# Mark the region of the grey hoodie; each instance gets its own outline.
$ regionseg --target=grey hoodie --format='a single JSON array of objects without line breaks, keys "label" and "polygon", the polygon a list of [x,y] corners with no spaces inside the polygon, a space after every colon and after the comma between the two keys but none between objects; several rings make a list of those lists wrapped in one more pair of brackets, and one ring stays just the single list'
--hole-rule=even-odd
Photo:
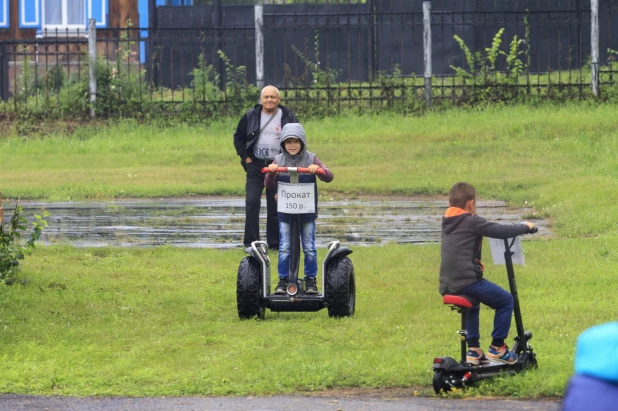
[{"label": "grey hoodie", "polygon": [[[280,166],[284,167],[307,167],[314,163],[315,154],[307,151],[306,135],[303,126],[299,123],[287,123],[282,129],[280,136],[281,153],[275,157],[275,163]],[[296,138],[300,140],[302,144],[301,152],[294,156],[290,155],[285,149],[284,141],[291,138]]]},{"label": "grey hoodie", "polygon": [[482,241],[484,236],[503,239],[517,236],[529,232],[529,227],[524,224],[502,224],[490,222],[480,216],[470,214],[461,209],[454,207],[450,207],[443,218],[442,223],[440,282],[439,291],[441,295],[450,294],[456,294],[466,287],[482,279],[484,268],[481,262]]},{"label": "grey hoodie", "polygon": [[[288,123],[282,129],[280,137],[282,152],[275,157],[274,163],[282,167],[301,167],[305,168],[313,164],[324,170],[324,174],[316,174],[312,175],[306,174],[299,176],[299,182],[304,183],[315,183],[317,178],[325,182],[329,182],[334,179],[334,175],[318,158],[314,153],[307,151],[307,147],[305,131],[301,124],[297,123]],[[279,181],[285,182],[289,183],[290,179],[289,173],[267,173],[265,179],[265,186],[269,189],[277,189],[277,185]],[[302,148],[298,155],[292,156],[285,150],[284,141],[290,138],[298,138],[302,144]],[[301,214],[301,222],[314,221],[317,217],[318,203],[317,183],[315,189],[315,208],[316,212],[312,214]],[[279,221],[289,222],[290,216],[289,214],[277,212]]]}]

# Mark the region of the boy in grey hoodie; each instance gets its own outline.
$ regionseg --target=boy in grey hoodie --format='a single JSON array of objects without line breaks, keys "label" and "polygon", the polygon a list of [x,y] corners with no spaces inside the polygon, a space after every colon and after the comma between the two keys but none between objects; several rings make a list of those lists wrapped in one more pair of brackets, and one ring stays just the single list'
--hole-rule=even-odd
[{"label": "boy in grey hoodie", "polygon": [[[331,182],[335,176],[326,166],[325,167],[314,153],[307,151],[306,135],[302,125],[298,123],[288,123],[282,129],[280,139],[281,153],[275,157],[274,162],[268,166],[271,171],[265,175],[265,185],[267,189],[277,189],[279,182],[290,183],[290,173],[276,173],[277,167],[301,167],[309,169],[310,174],[299,174],[299,183],[314,183],[315,212],[300,214],[300,230],[301,240],[304,256],[304,269],[306,289],[305,294],[318,294],[316,279],[317,273],[317,253],[315,247],[315,223],[318,213],[317,201],[318,197],[316,175],[321,181]],[[293,214],[278,212],[280,236],[278,268],[279,282],[275,290],[275,294],[284,294],[287,284],[290,260],[290,241],[291,219]],[[323,169],[325,174],[315,174],[318,169]]]},{"label": "boy in grey hoodie", "polygon": [[488,359],[511,364],[517,361],[517,355],[509,350],[505,343],[510,327],[514,304],[512,295],[501,287],[483,279],[484,266],[481,262],[481,253],[483,236],[494,238],[505,239],[528,233],[534,228],[534,224],[529,222],[519,224],[505,225],[490,222],[476,214],[476,206],[477,192],[473,186],[462,181],[453,185],[449,192],[449,206],[442,221],[441,264],[440,269],[440,284],[439,291],[442,296],[447,294],[468,296],[490,307],[495,310],[493,338],[486,357],[480,346],[479,318],[480,304],[466,311],[466,324],[467,332],[466,339],[469,349],[467,353],[467,362],[475,365],[488,363]]}]

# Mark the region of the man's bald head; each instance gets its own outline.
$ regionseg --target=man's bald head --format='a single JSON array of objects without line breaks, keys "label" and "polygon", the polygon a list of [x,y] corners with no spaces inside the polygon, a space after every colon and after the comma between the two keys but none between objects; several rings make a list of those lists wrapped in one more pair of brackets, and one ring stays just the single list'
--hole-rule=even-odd
[{"label": "man's bald head", "polygon": [[271,114],[276,110],[281,100],[281,97],[278,89],[272,85],[268,85],[263,88],[261,94],[261,98],[262,110],[264,113]]},{"label": "man's bald head", "polygon": [[280,97],[280,93],[277,87],[270,85],[268,85],[264,87],[261,92],[261,96],[264,96],[265,93],[272,94],[273,92],[276,96]]}]

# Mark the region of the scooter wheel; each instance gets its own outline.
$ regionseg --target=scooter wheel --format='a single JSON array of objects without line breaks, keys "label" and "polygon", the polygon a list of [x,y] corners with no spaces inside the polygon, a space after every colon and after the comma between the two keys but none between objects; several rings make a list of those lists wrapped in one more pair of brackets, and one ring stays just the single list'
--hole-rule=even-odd
[{"label": "scooter wheel", "polygon": [[535,353],[530,349],[528,350],[523,351],[525,352],[520,353],[518,362],[521,364],[521,369],[538,368],[538,364],[537,362]]},{"label": "scooter wheel", "polygon": [[355,281],[354,268],[351,260],[345,256],[340,258],[336,258],[328,262],[326,269],[326,300],[329,316],[338,318],[353,316],[355,311]]},{"label": "scooter wheel", "polygon": [[237,282],[237,304],[238,314],[241,319],[249,319],[255,317],[263,320],[265,313],[265,306],[260,299],[262,283],[261,267],[254,257],[250,256],[241,260],[238,271]]},{"label": "scooter wheel", "polygon": [[451,390],[451,385],[447,383],[447,378],[449,375],[443,370],[439,369],[434,371],[433,382],[433,388],[435,393],[439,395],[442,391],[447,392]]}]

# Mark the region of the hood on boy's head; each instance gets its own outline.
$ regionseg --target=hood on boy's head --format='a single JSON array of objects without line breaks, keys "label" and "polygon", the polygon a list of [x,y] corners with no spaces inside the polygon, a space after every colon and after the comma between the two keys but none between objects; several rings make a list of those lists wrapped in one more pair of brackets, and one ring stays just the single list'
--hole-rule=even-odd
[{"label": "hood on boy's head", "polygon": [[587,329],[578,337],[575,356],[575,373],[585,375],[614,383],[618,383],[618,322],[613,322],[597,325]]},{"label": "hood on boy's head", "polygon": [[303,126],[299,123],[288,123],[283,126],[281,131],[280,138],[280,144],[282,152],[286,152],[285,150],[284,141],[290,138],[296,138],[301,141],[302,145],[301,153],[305,151],[307,145],[305,132]]}]

